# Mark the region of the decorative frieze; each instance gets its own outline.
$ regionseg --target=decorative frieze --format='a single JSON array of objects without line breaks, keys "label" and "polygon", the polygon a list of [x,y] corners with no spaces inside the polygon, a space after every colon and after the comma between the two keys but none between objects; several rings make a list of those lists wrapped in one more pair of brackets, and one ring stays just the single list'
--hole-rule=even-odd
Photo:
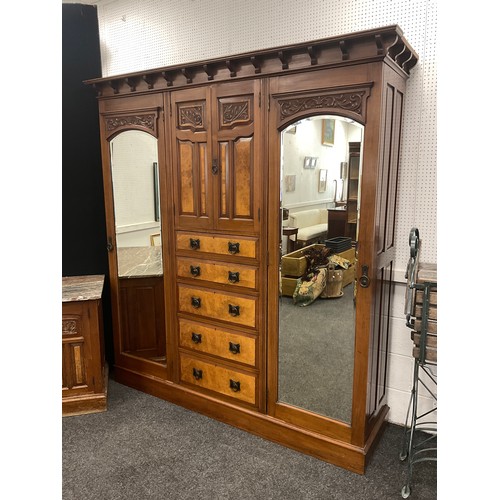
[{"label": "decorative frieze", "polygon": [[150,113],[146,114],[137,114],[126,116],[114,116],[105,118],[106,126],[106,131],[111,132],[123,127],[137,126],[155,131],[156,117],[156,113]]},{"label": "decorative frieze", "polygon": [[307,96],[299,98],[292,98],[279,100],[280,114],[280,120],[284,120],[299,113],[310,111],[316,109],[324,109],[330,111],[337,110],[346,111],[351,115],[359,115],[360,119],[364,117],[364,104],[368,93],[368,89],[351,92],[342,92],[319,95]]}]

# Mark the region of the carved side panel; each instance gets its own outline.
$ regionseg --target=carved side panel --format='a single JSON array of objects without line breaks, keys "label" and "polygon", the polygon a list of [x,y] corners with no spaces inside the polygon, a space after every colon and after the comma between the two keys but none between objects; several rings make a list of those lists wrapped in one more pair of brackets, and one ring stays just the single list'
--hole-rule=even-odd
[{"label": "carved side panel", "polygon": [[400,150],[400,140],[402,116],[403,97],[402,93],[388,83],[385,96],[386,104],[384,119],[383,153],[378,188],[379,196],[376,215],[376,243],[377,255],[394,247],[396,197],[396,189]]},{"label": "carved side panel", "polygon": [[62,326],[62,389],[83,389],[87,388],[87,373],[85,361],[85,348],[84,329],[81,316],[76,315],[69,317],[63,315]]}]

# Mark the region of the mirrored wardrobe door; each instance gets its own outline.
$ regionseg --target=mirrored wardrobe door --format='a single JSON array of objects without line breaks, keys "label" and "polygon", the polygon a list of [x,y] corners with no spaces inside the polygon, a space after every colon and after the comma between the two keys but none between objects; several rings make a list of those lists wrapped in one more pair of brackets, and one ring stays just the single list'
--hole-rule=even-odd
[{"label": "mirrored wardrobe door", "polygon": [[[357,222],[359,217],[359,193],[361,169],[359,153],[363,138],[363,127],[349,119],[333,115],[305,117],[295,122],[281,132],[280,198],[280,238],[281,244],[278,295],[279,330],[278,335],[278,404],[344,423],[350,425],[352,413],[356,301],[355,277],[356,267]],[[354,162],[352,154],[357,147],[357,156]]]},{"label": "mirrored wardrobe door", "polygon": [[115,346],[121,354],[151,361],[165,365],[167,356],[165,324],[161,221],[158,157],[158,140],[151,134],[138,130],[127,130],[114,135],[109,144],[110,150],[118,282],[119,320],[119,346]]}]

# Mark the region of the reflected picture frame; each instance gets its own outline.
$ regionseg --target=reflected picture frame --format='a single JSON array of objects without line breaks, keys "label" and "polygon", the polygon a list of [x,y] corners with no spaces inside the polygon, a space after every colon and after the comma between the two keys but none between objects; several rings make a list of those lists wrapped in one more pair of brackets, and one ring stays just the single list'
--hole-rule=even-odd
[{"label": "reflected picture frame", "polygon": [[335,119],[322,119],[322,139],[321,144],[327,146],[334,146]]},{"label": "reflected picture frame", "polygon": [[320,169],[319,172],[319,177],[318,192],[321,193],[326,192],[327,180],[327,170],[325,169]]}]

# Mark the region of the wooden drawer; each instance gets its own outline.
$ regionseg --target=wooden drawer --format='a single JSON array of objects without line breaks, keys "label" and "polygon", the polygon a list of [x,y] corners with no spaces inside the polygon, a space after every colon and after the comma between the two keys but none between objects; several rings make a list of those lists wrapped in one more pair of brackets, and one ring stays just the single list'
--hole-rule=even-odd
[{"label": "wooden drawer", "polygon": [[255,405],[256,395],[256,376],[229,369],[222,366],[180,354],[181,381],[187,383],[191,384]]},{"label": "wooden drawer", "polygon": [[256,289],[257,269],[254,267],[236,264],[228,264],[202,260],[200,259],[179,257],[177,260],[177,276],[185,278],[192,278],[203,281],[234,285],[235,286]]},{"label": "wooden drawer", "polygon": [[256,341],[254,337],[247,336],[222,329],[183,319],[179,319],[179,328],[180,346],[192,350],[221,357],[233,361],[255,366],[255,348]]},{"label": "wooden drawer", "polygon": [[257,299],[252,297],[245,297],[234,294],[228,294],[209,290],[205,290],[180,284],[178,285],[179,295],[179,309],[180,311],[218,320],[227,321],[238,325],[242,325],[254,328],[256,327],[256,303]]},{"label": "wooden drawer", "polygon": [[253,238],[237,236],[216,236],[193,233],[177,233],[176,243],[178,251],[187,250],[199,253],[209,253],[228,256],[230,255],[255,259],[257,255],[257,240]]}]

